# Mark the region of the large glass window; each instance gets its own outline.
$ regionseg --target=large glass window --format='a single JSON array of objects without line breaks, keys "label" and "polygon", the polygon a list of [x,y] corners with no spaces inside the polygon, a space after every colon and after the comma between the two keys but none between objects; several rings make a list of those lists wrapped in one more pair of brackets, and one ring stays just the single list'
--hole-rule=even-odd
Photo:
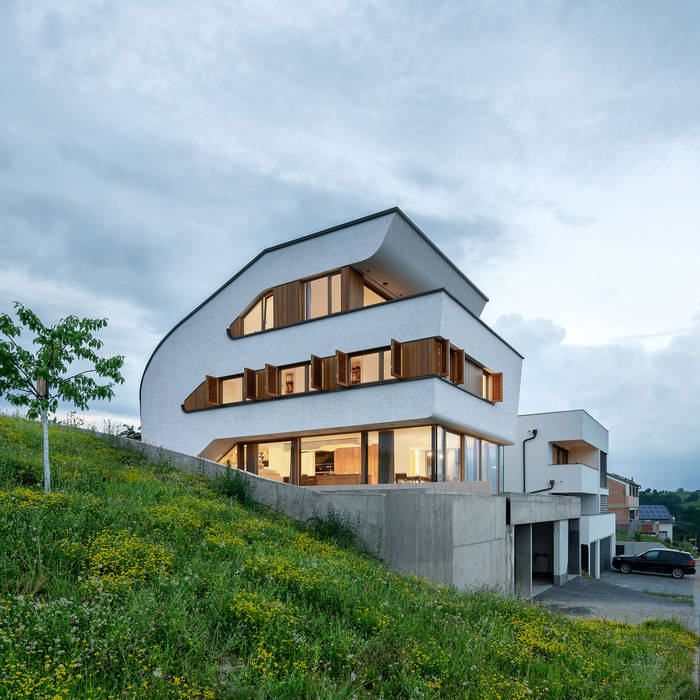
[{"label": "large glass window", "polygon": [[243,334],[246,335],[252,333],[262,331],[262,299],[254,305],[248,313],[243,316]]},{"label": "large glass window", "polygon": [[379,433],[376,431],[372,431],[368,433],[368,443],[367,466],[368,473],[367,484],[378,484],[378,468],[379,446]]},{"label": "large glass window", "polygon": [[364,283],[363,288],[363,306],[365,307],[369,306],[386,301],[386,299],[375,291],[370,287]]},{"label": "large glass window", "polygon": [[433,459],[432,446],[432,430],[430,426],[422,427],[398,429],[394,431],[394,466],[395,482],[400,483],[415,483],[432,481],[432,463]]},{"label": "large glass window", "polygon": [[498,445],[482,440],[482,469],[481,480],[487,480],[491,482],[492,489],[492,493],[498,493],[499,479],[499,461],[500,451]]},{"label": "large glass window", "polygon": [[480,441],[477,439],[469,436],[465,436],[465,472],[464,476],[466,481],[477,481],[478,479],[479,456],[480,448]]},{"label": "large glass window", "polygon": [[350,356],[350,385],[379,381],[379,353],[375,352],[362,355]]},{"label": "large glass window", "polygon": [[337,313],[341,311],[341,277],[340,273],[330,276],[331,286],[331,313]]},{"label": "large glass window", "polygon": [[284,368],[280,370],[281,384],[281,394],[285,395],[305,392],[306,368],[304,364],[299,366]]},{"label": "large glass window", "polygon": [[221,380],[221,390],[222,404],[238,402],[243,401],[242,390],[242,376],[235,377]]},{"label": "large glass window", "polygon": [[486,371],[482,371],[482,387],[481,396],[489,401],[491,399],[491,395],[492,379],[490,374]]},{"label": "large glass window", "polygon": [[563,465],[569,463],[569,454],[567,450],[553,443],[552,448],[553,455],[552,460],[553,458],[552,465]]},{"label": "large glass window", "polygon": [[273,295],[270,293],[258,301],[243,317],[243,327],[242,331],[244,335],[253,333],[272,328],[274,327],[274,302]]},{"label": "large glass window", "polygon": [[333,435],[305,438],[301,439],[301,486],[324,485],[350,485],[362,483],[361,466],[361,434],[356,432],[351,434]]},{"label": "large glass window", "polygon": [[305,315],[306,319],[312,319],[328,315],[329,311],[328,304],[328,277],[322,277],[305,282]]},{"label": "large glass window", "polygon": [[257,475],[270,479],[281,482],[289,483],[291,474],[291,441],[266,443],[257,445]]},{"label": "large glass window", "polygon": [[239,445],[235,444],[218,460],[220,464],[228,465],[232,468],[238,468],[238,446]]},{"label": "large glass window", "polygon": [[383,377],[381,378],[385,381],[394,380],[397,379],[391,373],[391,354],[390,350],[382,351]]},{"label": "large glass window", "polygon": [[461,468],[461,440],[459,435],[445,430],[445,434],[444,481],[459,481]]}]

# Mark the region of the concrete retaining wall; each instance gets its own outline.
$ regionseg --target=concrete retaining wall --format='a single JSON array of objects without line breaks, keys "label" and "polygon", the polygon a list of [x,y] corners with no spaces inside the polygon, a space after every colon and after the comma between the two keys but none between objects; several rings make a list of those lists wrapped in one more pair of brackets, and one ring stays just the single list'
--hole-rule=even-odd
[{"label": "concrete retaining wall", "polygon": [[[254,501],[303,523],[314,517],[325,517],[331,509],[353,527],[359,545],[381,558],[392,568],[460,589],[487,587],[503,593],[512,592],[513,562],[512,532],[507,532],[505,515],[506,501],[505,497],[485,495],[485,485],[474,485],[475,494],[465,484],[381,485],[340,489],[301,487],[274,481],[238,470],[237,475],[249,483]],[[217,463],[120,437],[111,437],[118,446],[143,454],[153,460],[167,463],[177,469],[211,478],[226,474],[227,468]]]}]

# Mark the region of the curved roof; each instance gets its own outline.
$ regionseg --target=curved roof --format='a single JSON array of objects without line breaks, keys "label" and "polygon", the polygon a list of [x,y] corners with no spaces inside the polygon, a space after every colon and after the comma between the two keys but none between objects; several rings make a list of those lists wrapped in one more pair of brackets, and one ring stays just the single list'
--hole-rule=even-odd
[{"label": "curved roof", "polygon": [[[397,206],[385,210],[266,248],[230,278],[169,330],[152,352],[144,368],[141,380],[139,394],[143,384],[143,378],[153,358],[161,346],[179,327],[265,256],[280,250],[352,228],[357,227],[357,237],[372,247],[362,249],[368,256],[363,259],[358,259],[359,246],[353,244],[354,252],[342,251],[352,259],[343,260],[341,264],[349,264],[379,283],[395,297],[402,297],[443,288],[474,315],[479,316],[488,298]],[[385,217],[387,222],[368,233],[363,225]],[[342,265],[327,265],[313,273],[320,273]],[[345,242],[356,242],[351,235]],[[290,280],[280,279],[279,284]]]}]

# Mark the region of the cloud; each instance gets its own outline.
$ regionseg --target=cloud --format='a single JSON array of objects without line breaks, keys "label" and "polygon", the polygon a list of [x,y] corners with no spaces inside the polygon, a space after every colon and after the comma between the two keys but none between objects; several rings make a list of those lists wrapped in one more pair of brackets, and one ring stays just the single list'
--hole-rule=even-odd
[{"label": "cloud", "polygon": [[159,338],[265,246],[399,204],[491,299],[483,315],[527,354],[522,401],[547,410],[579,402],[614,423],[613,437],[642,464],[667,439],[676,464],[691,464],[697,455],[687,416],[699,413],[685,377],[675,389],[670,363],[696,360],[697,261],[700,256],[700,91],[698,84],[700,9],[691,3],[673,5],[661,14],[652,2],[613,6],[578,3],[386,2],[173,2],[162,4],[65,0],[35,4],[11,0],[0,4],[0,87],[3,97],[0,149],[0,310],[19,297],[48,319],[71,313],[109,315],[110,349],[128,355],[128,380],[111,408],[136,417],[139,373]]},{"label": "cloud", "polygon": [[636,344],[593,346],[564,344],[565,330],[545,319],[526,320],[520,315],[503,316],[495,325],[496,330],[525,353],[520,413],[583,408],[587,410],[611,432],[610,470],[632,476],[645,486],[656,488],[674,487],[696,488],[700,457],[700,433],[697,428],[697,417],[700,406],[700,316],[698,312],[689,331],[675,335],[666,347],[652,351]]}]

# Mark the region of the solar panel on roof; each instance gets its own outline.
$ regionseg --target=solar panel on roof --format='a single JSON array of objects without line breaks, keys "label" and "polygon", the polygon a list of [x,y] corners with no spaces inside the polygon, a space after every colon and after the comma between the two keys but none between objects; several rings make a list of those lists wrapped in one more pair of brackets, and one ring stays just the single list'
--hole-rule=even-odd
[{"label": "solar panel on roof", "polygon": [[640,513],[640,519],[659,520],[671,520],[671,515],[666,506],[660,505],[640,505],[639,509]]}]

